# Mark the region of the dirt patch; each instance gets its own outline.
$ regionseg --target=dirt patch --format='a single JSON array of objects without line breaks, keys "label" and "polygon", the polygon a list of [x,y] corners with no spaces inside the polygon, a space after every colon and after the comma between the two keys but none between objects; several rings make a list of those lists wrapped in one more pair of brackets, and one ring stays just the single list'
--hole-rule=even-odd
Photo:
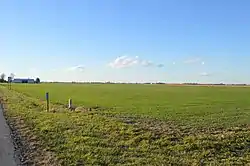
[{"label": "dirt patch", "polygon": [[132,125],[136,128],[146,131],[150,131],[156,135],[162,136],[163,135],[171,136],[178,135],[178,137],[184,137],[192,135],[207,134],[215,135],[228,133],[232,132],[235,133],[245,131],[249,131],[250,129],[250,125],[244,124],[246,125],[240,125],[233,127],[226,128],[220,127],[194,127],[186,125],[179,125],[176,123],[172,121],[166,121],[158,119],[152,118],[146,118],[133,116],[129,116],[113,115],[107,114],[103,116],[106,116],[112,118],[114,118],[122,122],[127,124]]},{"label": "dirt patch", "polygon": [[87,112],[91,111],[91,108],[81,107],[77,107],[73,108],[73,111],[80,112]]},{"label": "dirt patch", "polygon": [[73,107],[72,106],[71,111],[82,112],[87,112],[102,111],[106,109],[98,106],[88,107],[83,106],[79,106],[77,107]]}]

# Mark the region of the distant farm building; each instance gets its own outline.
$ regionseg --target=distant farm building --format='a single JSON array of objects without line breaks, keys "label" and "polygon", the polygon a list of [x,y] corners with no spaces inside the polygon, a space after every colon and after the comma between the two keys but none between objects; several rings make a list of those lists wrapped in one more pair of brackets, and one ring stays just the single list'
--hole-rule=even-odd
[{"label": "distant farm building", "polygon": [[35,83],[35,80],[33,79],[17,78],[16,78],[12,80],[12,83]]}]

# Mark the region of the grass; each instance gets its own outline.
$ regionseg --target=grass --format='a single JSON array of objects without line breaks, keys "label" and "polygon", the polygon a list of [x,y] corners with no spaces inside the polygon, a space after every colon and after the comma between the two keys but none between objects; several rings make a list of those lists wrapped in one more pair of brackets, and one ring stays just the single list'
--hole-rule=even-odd
[{"label": "grass", "polygon": [[[63,165],[165,165],[172,164],[176,165],[209,164],[215,165],[226,164],[246,164],[250,162],[250,135],[249,124],[250,116],[249,112],[250,106],[250,88],[242,87],[197,87],[187,86],[183,87],[160,85],[104,85],[54,84],[24,85],[16,84],[12,86],[15,91],[10,91],[3,87],[1,89],[8,102],[6,114],[9,119],[16,123],[22,119],[39,141],[40,146],[54,154]],[[60,106],[66,103],[69,97],[73,99],[74,103],[79,106],[93,107],[97,105],[106,109],[86,112],[71,112]],[[46,91],[50,91],[52,106],[57,112],[46,112],[43,101]]]},{"label": "grass", "polygon": [[98,106],[106,108],[113,111],[111,112],[133,115],[149,116],[166,120],[175,121],[179,123],[194,124],[195,126],[200,125],[225,125],[244,124],[250,122],[250,88],[246,87],[208,87],[186,86],[147,85],[135,85],[131,84],[127,85],[118,84],[110,85],[105,85],[99,84],[94,85],[86,84],[51,84],[29,85],[25,85],[15,84],[12,88],[29,96],[44,99],[46,92],[50,92],[51,100],[52,103],[66,104],[69,98],[73,99],[74,104],[79,105],[83,105],[89,107]]}]

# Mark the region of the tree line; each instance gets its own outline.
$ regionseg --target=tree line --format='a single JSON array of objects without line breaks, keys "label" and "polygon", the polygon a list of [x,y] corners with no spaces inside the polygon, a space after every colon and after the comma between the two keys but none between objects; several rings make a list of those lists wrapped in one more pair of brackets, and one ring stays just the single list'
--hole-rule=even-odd
[{"label": "tree line", "polygon": [[[6,81],[6,74],[4,73],[3,72],[0,76],[0,83],[6,83],[9,81],[7,80]],[[14,74],[12,72],[9,77],[7,79],[9,78],[10,78],[11,82],[14,78]],[[40,83],[40,78],[36,78],[35,81],[35,83]]]},{"label": "tree line", "polygon": [[7,83],[9,81],[5,80],[6,76],[3,72],[0,76],[0,83]]}]

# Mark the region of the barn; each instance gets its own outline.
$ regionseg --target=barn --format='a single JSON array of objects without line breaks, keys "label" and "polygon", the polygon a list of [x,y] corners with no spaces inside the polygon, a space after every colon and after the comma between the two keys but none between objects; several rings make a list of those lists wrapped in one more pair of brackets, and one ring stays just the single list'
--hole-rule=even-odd
[{"label": "barn", "polygon": [[35,83],[35,81],[36,80],[32,79],[27,78],[29,79],[23,78],[16,78],[12,80],[12,83]]}]

